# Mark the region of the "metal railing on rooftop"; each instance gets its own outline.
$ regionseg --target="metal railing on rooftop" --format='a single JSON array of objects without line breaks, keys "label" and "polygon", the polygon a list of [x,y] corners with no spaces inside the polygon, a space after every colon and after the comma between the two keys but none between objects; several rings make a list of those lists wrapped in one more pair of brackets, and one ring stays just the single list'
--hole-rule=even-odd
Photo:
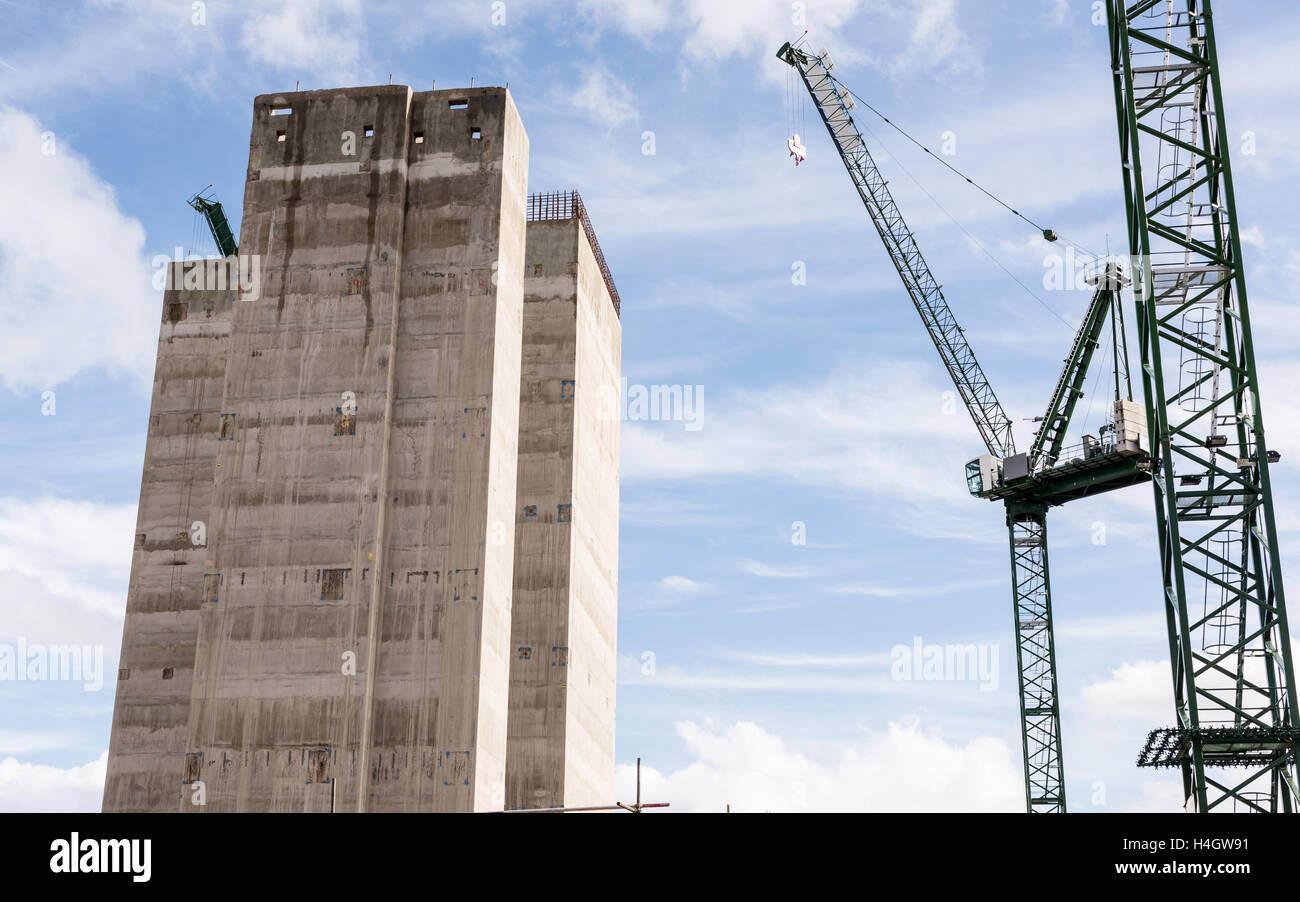
[{"label": "metal railing on rooftop", "polygon": [[555,221],[575,219],[580,221],[601,272],[616,313],[621,319],[621,307],[619,295],[579,191],[567,191],[538,193],[530,194],[527,199],[526,221]]},{"label": "metal railing on rooftop", "polygon": [[1049,461],[1045,453],[1035,467],[1033,475],[1038,475],[1046,470],[1083,462],[1099,456],[1115,452],[1118,446],[1116,433],[1112,430],[1104,431],[1098,436],[1092,437],[1092,441],[1080,441],[1079,443],[1064,447],[1054,461]]}]

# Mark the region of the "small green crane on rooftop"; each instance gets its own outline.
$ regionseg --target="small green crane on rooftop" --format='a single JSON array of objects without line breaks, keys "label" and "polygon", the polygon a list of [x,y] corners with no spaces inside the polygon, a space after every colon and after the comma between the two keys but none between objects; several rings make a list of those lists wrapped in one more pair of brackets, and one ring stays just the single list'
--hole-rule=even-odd
[{"label": "small green crane on rooftop", "polygon": [[238,251],[237,243],[221,203],[216,198],[211,183],[206,188],[192,196],[186,203],[203,216],[222,256],[227,257],[236,255]]}]

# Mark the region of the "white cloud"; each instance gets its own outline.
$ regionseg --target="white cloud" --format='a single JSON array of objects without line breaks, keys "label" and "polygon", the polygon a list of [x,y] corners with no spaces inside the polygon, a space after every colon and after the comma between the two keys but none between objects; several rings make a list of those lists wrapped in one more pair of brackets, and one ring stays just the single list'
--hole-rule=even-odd
[{"label": "white cloud", "polygon": [[[493,0],[443,0],[428,4],[413,4],[406,0],[366,0],[364,16],[376,33],[374,40],[383,49],[377,58],[392,59],[394,45],[403,50],[414,49],[423,57],[428,58],[430,46],[450,37],[459,44],[466,45],[473,40],[477,65],[483,65],[491,58],[511,69],[525,66],[522,51],[531,45],[527,39],[533,28],[539,27],[544,18],[557,13],[567,23],[573,20],[567,8],[561,12],[554,0],[510,0],[498,3]],[[427,69],[423,66],[419,71],[421,84]],[[518,27],[522,22],[532,27],[526,29]]]},{"label": "white cloud", "polygon": [[1070,0],[1049,0],[1048,8],[1044,12],[1043,17],[1045,22],[1050,25],[1057,26],[1065,25],[1069,21],[1070,7]]},{"label": "white cloud", "polygon": [[1181,780],[1177,775],[1177,771],[1165,771],[1163,779],[1141,781],[1138,798],[1128,807],[1129,811],[1143,813],[1172,813],[1183,809],[1184,803]]},{"label": "white cloud", "polygon": [[674,594],[697,594],[708,591],[708,586],[683,576],[671,575],[660,580],[659,587],[662,591]]},{"label": "white cloud", "polygon": [[106,749],[97,759],[84,765],[65,768],[23,762],[13,757],[0,758],[0,812],[97,812],[101,808],[108,753]]},{"label": "white cloud", "polygon": [[[143,76],[164,76],[205,92],[229,81],[212,68],[213,60],[223,55],[224,42],[217,21],[198,23],[190,3],[173,0],[131,0],[127,2],[90,2],[69,16],[50,41],[37,43],[15,42],[5,67],[15,73],[0,82],[0,97],[31,103],[37,98],[67,99],[63,92],[70,90],[77,96],[120,89]],[[227,6],[210,3],[212,18],[219,19]],[[139,94],[157,101],[157,87]],[[66,27],[75,21],[79,28]]]},{"label": "white cloud", "polygon": [[45,731],[35,732],[0,729],[0,755],[27,755],[33,752],[64,748],[69,745],[69,736]]},{"label": "white cloud", "polygon": [[0,308],[0,382],[13,391],[49,389],[83,371],[99,367],[145,379],[152,371],[162,299],[151,289],[151,273],[144,253],[145,231],[139,221],[120,212],[113,189],[95,175],[89,164],[27,113],[0,104],[0,195],[11,215],[0,217],[0,284],[4,289]]},{"label": "white cloud", "polygon": [[9,498],[0,500],[0,638],[11,639],[22,637],[32,642],[102,644],[107,658],[115,658],[120,640],[135,521],[135,505],[111,505],[56,499],[25,501]]},{"label": "white cloud", "polygon": [[639,117],[634,94],[629,86],[603,66],[593,65],[584,68],[581,81],[577,87],[565,93],[566,104],[579,112],[593,123],[607,130],[611,130],[627,122],[636,121]]},{"label": "white cloud", "polygon": [[621,499],[620,510],[621,523],[678,529],[684,526],[709,526],[720,527],[734,524],[735,517],[718,511],[715,505],[696,500],[669,500],[660,495],[645,499]]},{"label": "white cloud", "polygon": [[837,585],[830,587],[828,591],[834,594],[857,596],[872,598],[895,598],[920,594],[928,594],[927,590],[910,589],[880,585],[875,583],[857,582]]},{"label": "white cloud", "polygon": [[678,14],[673,0],[579,0],[576,6],[578,12],[589,19],[597,28],[611,27],[643,40],[650,38],[670,26]]},{"label": "white cloud", "polygon": [[[692,63],[716,63],[732,57],[771,57],[765,72],[772,80],[784,77],[785,65],[775,61],[775,50],[785,41],[797,38],[806,27],[813,52],[826,46],[837,63],[863,60],[892,79],[901,80],[920,73],[940,73],[949,76],[967,76],[981,69],[975,41],[959,26],[956,0],[830,0],[807,5],[806,15],[800,20],[789,0],[682,0],[677,13],[667,13],[663,4],[653,4],[657,14],[623,18],[615,21],[637,37],[678,25],[684,56]],[[897,46],[896,52],[877,55],[860,49],[863,42],[847,39],[848,25],[861,25],[863,13],[870,17],[865,27],[873,35],[872,46]]]},{"label": "white cloud", "polygon": [[[793,484],[811,485],[841,495],[845,493],[894,499],[888,514],[913,523],[917,506],[924,506],[930,515],[966,518],[979,515],[965,489],[961,467],[979,443],[963,410],[947,415],[941,367],[884,359],[858,365],[850,372],[835,372],[817,384],[802,383],[726,393],[711,401],[699,432],[658,428],[663,424],[628,422],[622,432],[623,480],[653,480],[773,478]],[[923,522],[929,535],[944,524],[933,519]]]},{"label": "white cloud", "polygon": [[870,656],[863,659],[863,669],[855,673],[835,674],[809,665],[806,673],[778,672],[765,663],[759,662],[756,670],[740,670],[720,668],[690,669],[659,660],[653,673],[642,673],[640,661],[630,656],[620,656],[618,678],[620,687],[652,687],[658,690],[668,690],[776,693],[786,694],[803,692],[882,696],[901,691],[923,691],[943,686],[939,683],[909,683],[904,687],[890,676],[888,660],[881,656]]},{"label": "white cloud", "polygon": [[1118,642],[1164,641],[1166,634],[1166,620],[1159,611],[1143,613],[1130,613],[1088,618],[1058,618],[1055,627],[1055,641],[1084,642],[1095,642],[1102,643],[1109,647]]},{"label": "white cloud", "polygon": [[[764,77],[774,85],[783,82],[787,67],[774,58],[777,47],[808,29],[814,51],[826,46],[838,62],[864,61],[893,80],[903,80],[918,74],[939,74],[949,78],[968,77],[982,69],[977,43],[959,25],[957,0],[828,0],[807,4],[802,18],[788,0],[648,0],[626,3],[586,0],[576,7],[597,33],[602,29],[616,29],[645,42],[670,33],[681,47],[683,81],[688,80],[691,66],[717,64],[737,57],[762,59]],[[865,27],[874,35],[873,46],[897,46],[896,52],[877,55],[859,49],[861,42],[848,40],[848,25],[861,24],[864,12],[871,17]]]},{"label": "white cloud", "polygon": [[[1275,351],[1258,363],[1261,404],[1265,416],[1268,445],[1272,450],[1281,450],[1284,462],[1290,464],[1300,453],[1300,364],[1293,359],[1287,360]],[[1278,342],[1277,336],[1267,336],[1264,341]],[[1292,343],[1291,353],[1295,353],[1295,347]]]},{"label": "white cloud", "polygon": [[241,30],[241,45],[252,61],[282,71],[298,71],[318,77],[329,86],[355,83],[363,70],[360,59],[366,21],[359,0],[274,0],[253,6],[244,18]]},{"label": "white cloud", "polygon": [[630,655],[620,656],[618,671],[620,690],[646,688],[658,691],[681,690],[677,698],[691,692],[738,693],[773,696],[806,693],[871,697],[896,702],[904,698],[916,704],[937,705],[953,704],[958,698],[963,712],[1004,707],[997,693],[982,688],[984,678],[971,671],[966,679],[898,679],[894,672],[897,657],[892,650],[857,654],[783,653],[724,651],[719,654],[720,664],[697,666],[688,657],[686,666],[671,663],[667,652],[659,654],[653,673],[644,672],[639,661]]},{"label": "white cloud", "polygon": [[[1008,578],[1000,578],[993,579],[963,580],[948,583],[908,586],[890,586],[872,582],[857,582],[834,585],[827,590],[833,594],[877,598],[929,598],[957,593],[967,593],[973,590],[1005,585]],[[1001,535],[984,537],[989,541],[1001,543],[1005,538]]]},{"label": "white cloud", "polygon": [[1114,669],[1109,678],[1085,685],[1081,691],[1086,713],[1095,718],[1109,720],[1120,718],[1140,720],[1156,725],[1169,720],[1173,712],[1173,697],[1169,665],[1167,661],[1140,660],[1134,663],[1125,663]]},{"label": "white cloud", "polygon": [[635,612],[641,614],[658,613],[679,614],[686,603],[715,593],[715,589],[712,585],[683,576],[674,574],[662,578],[652,583],[644,593],[623,599],[623,614]]},{"label": "white cloud", "polygon": [[900,80],[916,72],[942,72],[954,77],[970,75],[979,71],[979,60],[972,38],[962,30],[957,20],[957,0],[909,0],[903,4],[889,3],[883,7],[899,19],[912,25],[908,44],[896,53],[885,57],[881,62],[881,68],[892,78]]},{"label": "white cloud", "polygon": [[803,579],[808,577],[812,572],[811,568],[802,566],[790,567],[777,567],[750,559],[746,559],[740,562],[740,568],[745,572],[761,578],[772,579]]},{"label": "white cloud", "polygon": [[893,655],[885,652],[864,654],[780,654],[731,651],[725,654],[728,658],[758,665],[773,667],[802,668],[833,668],[856,667],[889,668],[893,661]]},{"label": "white cloud", "polygon": [[[873,731],[843,750],[838,761],[825,763],[812,759],[752,722],[734,723],[720,729],[691,722],[678,722],[675,728],[694,760],[685,767],[667,774],[642,766],[642,800],[670,802],[670,811],[724,811],[729,803],[736,812],[773,811],[1017,811],[1023,808],[1023,787],[1018,756],[1003,740],[980,736],[964,744],[949,743],[937,732],[923,731],[917,722],[890,723],[885,731]],[[620,764],[615,777],[619,800],[635,797],[635,767]]]},{"label": "white cloud", "polygon": [[795,37],[806,27],[821,40],[829,40],[832,32],[852,17],[861,4],[859,0],[830,0],[810,5],[806,25],[795,25],[792,3],[785,0],[683,0],[682,9],[689,31],[683,46],[686,56],[699,61],[720,61],[732,56],[758,55],[775,59],[775,52],[782,43]]}]

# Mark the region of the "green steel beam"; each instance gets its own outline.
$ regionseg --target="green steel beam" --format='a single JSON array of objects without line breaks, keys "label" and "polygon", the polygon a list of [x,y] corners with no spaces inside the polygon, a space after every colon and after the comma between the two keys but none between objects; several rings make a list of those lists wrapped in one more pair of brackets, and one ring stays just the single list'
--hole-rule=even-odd
[{"label": "green steel beam", "polygon": [[1128,457],[1116,456],[1095,469],[1074,471],[1067,465],[1052,471],[1047,471],[1030,486],[1015,493],[1012,498],[1028,503],[1039,502],[1055,506],[1074,500],[1129,486],[1149,480],[1148,462],[1143,457]]},{"label": "green steel beam", "polygon": [[[1144,392],[1155,467],[1153,486],[1175,704],[1175,724],[1160,735],[1178,737],[1170,755],[1146,757],[1181,770],[1187,810],[1297,811],[1297,700],[1264,424],[1251,330],[1210,0],[1108,0],[1109,34]],[[1206,774],[1209,767],[1245,766],[1244,774],[1225,781]],[[1238,745],[1214,741],[1230,730]],[[1239,747],[1254,744],[1254,753],[1243,757]]]},{"label": "green steel beam", "polygon": [[1109,282],[1110,272],[1109,266],[1090,303],[1076,336],[1040,427],[1028,455],[1031,472],[1042,459],[1048,467],[1054,465],[1060,454],[1069,424],[1078,401],[1083,396],[1085,382],[1094,353],[1099,344],[1108,313],[1116,301],[1117,291]]}]

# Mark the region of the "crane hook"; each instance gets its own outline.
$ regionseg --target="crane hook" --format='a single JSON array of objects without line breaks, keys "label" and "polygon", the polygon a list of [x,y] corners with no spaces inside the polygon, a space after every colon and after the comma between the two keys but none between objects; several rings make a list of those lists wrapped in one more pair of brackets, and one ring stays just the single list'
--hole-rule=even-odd
[{"label": "crane hook", "polygon": [[791,138],[787,140],[787,146],[789,150],[789,155],[794,157],[796,168],[806,157],[806,148],[801,141],[799,134],[795,133]]}]

